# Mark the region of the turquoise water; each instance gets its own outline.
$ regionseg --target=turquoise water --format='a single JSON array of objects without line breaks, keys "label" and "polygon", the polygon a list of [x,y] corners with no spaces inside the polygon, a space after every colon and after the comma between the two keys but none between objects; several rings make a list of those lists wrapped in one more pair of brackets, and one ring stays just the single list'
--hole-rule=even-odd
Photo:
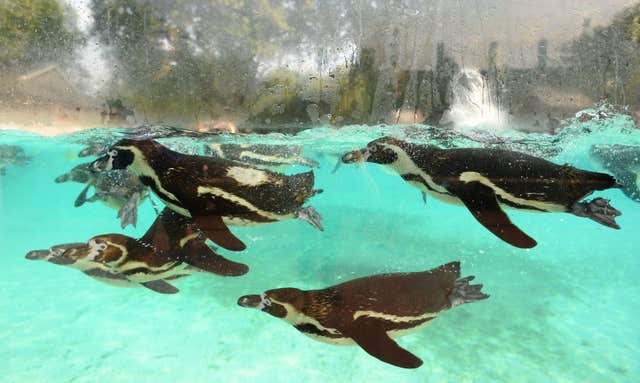
[{"label": "turquoise water", "polygon": [[[430,199],[424,205],[418,190],[374,164],[344,165],[332,174],[338,156],[386,133],[447,146],[498,145],[534,153],[560,164],[566,162],[585,169],[605,170],[587,156],[592,143],[640,145],[640,133],[625,115],[581,124],[574,121],[558,136],[528,135],[506,132],[497,137],[473,133],[486,144],[462,137],[434,137],[434,131],[421,126],[349,127],[339,130],[321,128],[305,131],[293,136],[220,136],[221,141],[303,144],[305,155],[320,162],[315,184],[326,191],[309,202],[324,216],[324,233],[298,220],[231,230],[248,245],[240,254],[219,250],[225,257],[251,266],[247,275],[232,279],[201,273],[174,282],[181,291],[175,295],[161,295],[142,288],[117,288],[96,282],[76,270],[23,258],[28,251],[66,242],[83,242],[100,233],[122,233],[138,238],[154,220],[155,212],[147,201],[141,206],[138,227],[121,230],[114,210],[96,202],[75,209],[73,202],[83,186],[71,183],[55,184],[52,179],[88,159],[75,157],[83,146],[79,141],[91,142],[112,134],[113,130],[87,132],[66,137],[46,138],[13,131],[0,131],[0,144],[21,145],[32,159],[25,167],[8,166],[0,181],[0,291],[0,373],[3,382],[354,382],[637,382],[640,375],[640,284],[640,263],[637,258],[640,206],[615,189],[598,193],[624,214],[617,220],[623,229],[617,231],[568,214],[539,214],[509,210],[512,220],[540,243],[532,250],[519,250],[500,241],[478,224],[465,209]],[[354,346],[335,346],[313,341],[284,322],[258,311],[236,306],[237,297],[278,287],[321,288],[360,276],[388,272],[425,270],[453,260],[462,261],[462,275],[475,275],[491,298],[449,310],[422,331],[400,338],[399,343],[425,361],[421,369],[405,370],[380,362]],[[167,145],[189,151],[201,148],[194,138],[161,140]],[[285,171],[302,171],[300,166]]]}]

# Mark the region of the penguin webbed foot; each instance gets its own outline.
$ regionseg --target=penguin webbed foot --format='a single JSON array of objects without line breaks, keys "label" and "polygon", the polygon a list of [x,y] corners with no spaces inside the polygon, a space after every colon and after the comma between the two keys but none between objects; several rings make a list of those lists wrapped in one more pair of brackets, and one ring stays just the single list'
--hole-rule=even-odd
[{"label": "penguin webbed foot", "polygon": [[570,212],[576,216],[589,218],[605,226],[616,229],[620,229],[620,227],[615,220],[615,218],[623,214],[609,204],[609,200],[599,197],[589,201],[578,202],[574,204]]},{"label": "penguin webbed foot", "polygon": [[137,223],[137,209],[140,199],[140,193],[136,192],[131,197],[118,211],[117,217],[120,218],[121,228],[126,228],[130,224],[136,227]]},{"label": "penguin webbed foot", "polygon": [[301,208],[297,211],[295,216],[296,218],[307,222],[320,231],[324,231],[321,221],[322,221],[322,217],[313,206],[309,206]]},{"label": "penguin webbed foot", "polygon": [[459,279],[455,282],[453,291],[449,296],[452,308],[462,304],[469,303],[489,298],[489,296],[481,291],[483,284],[472,285],[468,283],[476,277],[474,276],[467,276],[467,277]]}]

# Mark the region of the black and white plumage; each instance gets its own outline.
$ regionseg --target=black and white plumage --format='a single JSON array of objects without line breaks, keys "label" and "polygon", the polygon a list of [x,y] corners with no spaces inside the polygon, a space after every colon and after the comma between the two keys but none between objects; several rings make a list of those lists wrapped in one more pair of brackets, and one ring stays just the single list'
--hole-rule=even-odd
[{"label": "black and white plumage", "polygon": [[350,152],[343,156],[342,162],[351,163],[367,161],[384,165],[394,170],[406,181],[423,192],[449,203],[463,204],[481,224],[504,241],[521,248],[532,248],[537,242],[516,227],[502,210],[501,205],[513,208],[546,212],[566,212],[590,218],[606,226],[618,229],[615,218],[621,214],[602,198],[581,202],[583,198],[598,190],[619,187],[614,178],[607,174],[581,170],[566,164],[558,165],[540,158],[509,150],[468,148],[442,149],[433,146],[416,144],[389,137],[383,137],[369,143],[366,148]]},{"label": "black and white plumage", "polygon": [[[79,207],[88,202],[100,201],[107,206],[117,210],[117,216],[120,220],[122,229],[130,224],[135,227],[137,224],[137,211],[139,206],[148,196],[148,188],[143,185],[136,176],[126,170],[114,170],[101,173],[97,173],[92,170],[92,163],[84,163],[75,167],[70,171],[55,178],[55,183],[61,183],[71,181],[86,184],[74,202],[74,207]],[[92,186],[94,189],[94,194],[89,198],[87,194]]]},{"label": "black and white plumage", "polygon": [[224,143],[213,143],[204,146],[205,154],[234,161],[246,163],[259,168],[274,170],[283,166],[296,165],[301,165],[311,167],[319,167],[318,161],[308,158],[302,156],[302,147],[295,145],[240,144]]},{"label": "black and white plumage", "polygon": [[460,262],[452,262],[433,269],[420,272],[384,274],[360,278],[320,290],[302,290],[294,288],[282,288],[269,290],[259,295],[247,295],[239,298],[238,304],[243,307],[258,309],[285,321],[307,336],[326,343],[343,345],[356,344],[371,355],[387,363],[404,368],[417,368],[423,363],[418,357],[398,345],[393,339],[416,331],[427,325],[441,313],[458,305],[485,299],[489,297],[481,291],[483,285],[469,285],[474,276],[460,278]]},{"label": "black and white plumage", "polygon": [[170,208],[183,216],[192,218],[200,230],[212,241],[229,250],[243,250],[246,246],[228,230],[227,225],[247,225],[274,222],[292,218],[297,218],[307,221],[322,231],[321,218],[313,207],[302,207],[308,199],[321,191],[313,188],[314,172],[286,175],[255,168],[242,163],[215,158],[184,154],[173,151],[152,140],[137,140],[123,139],[113,146],[106,155],[93,162],[93,170],[129,169]]},{"label": "black and white plumage", "polygon": [[246,265],[228,260],[217,254],[205,243],[206,240],[192,222],[169,209],[165,208],[142,238],[137,239],[119,234],[106,234],[93,237],[86,243],[75,243],[52,246],[51,249],[30,251],[25,258],[32,260],[43,260],[77,269],[95,279],[108,284],[123,287],[143,286],[159,293],[172,294],[179,290],[168,282],[200,271],[204,271],[225,276],[241,276],[249,270]]}]

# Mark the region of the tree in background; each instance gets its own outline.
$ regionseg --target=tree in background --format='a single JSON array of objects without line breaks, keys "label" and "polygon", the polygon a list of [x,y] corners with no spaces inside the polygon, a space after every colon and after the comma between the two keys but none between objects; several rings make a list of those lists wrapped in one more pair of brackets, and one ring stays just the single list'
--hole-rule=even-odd
[{"label": "tree in background", "polygon": [[194,119],[222,117],[226,114],[241,113],[247,109],[244,103],[247,95],[255,85],[258,63],[270,57],[281,48],[282,41],[289,31],[283,2],[257,1],[234,1],[216,2],[190,1],[164,1],[148,2],[132,0],[92,0],[95,22],[93,32],[109,48],[108,54],[114,63],[114,82],[110,93],[116,93],[135,105],[146,117],[154,119]]},{"label": "tree in background", "polygon": [[22,72],[29,68],[51,62],[62,64],[68,63],[74,54],[74,50],[82,40],[78,37],[73,18],[68,10],[65,10],[57,0],[24,0],[20,1],[0,1],[0,69],[11,72],[18,71]]},{"label": "tree in background", "polygon": [[588,22],[584,23],[585,28],[580,37],[569,44],[565,50],[565,61],[573,70],[567,74],[577,77],[575,81],[588,94],[598,99],[605,99],[613,103],[640,106],[640,53],[640,3],[627,9],[615,17],[612,23],[608,26],[591,28]]}]

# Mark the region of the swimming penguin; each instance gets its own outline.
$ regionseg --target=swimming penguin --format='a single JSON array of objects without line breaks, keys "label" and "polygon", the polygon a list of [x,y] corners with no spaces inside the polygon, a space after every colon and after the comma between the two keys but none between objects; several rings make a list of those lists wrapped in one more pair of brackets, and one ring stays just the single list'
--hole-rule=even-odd
[{"label": "swimming penguin", "polygon": [[2,144],[4,145],[0,145],[0,175],[5,175],[7,166],[10,165],[21,166],[25,166],[32,159],[26,155],[23,148],[19,146],[15,145],[6,145]]},{"label": "swimming penguin", "polygon": [[640,203],[640,180],[637,175],[640,174],[640,147],[627,145],[593,145],[590,150],[590,155],[609,171],[613,173],[618,182],[622,185],[622,191],[631,199]]},{"label": "swimming penguin", "polygon": [[507,150],[466,148],[452,149],[442,149],[432,146],[415,144],[390,137],[383,137],[369,143],[366,148],[347,153],[342,158],[343,163],[351,163],[367,161],[385,165],[397,172],[405,180],[422,191],[446,202],[464,204],[476,219],[497,237],[514,246],[521,248],[530,248],[536,246],[536,241],[516,227],[502,210],[500,205],[516,208],[547,212],[566,212],[582,217],[587,217],[608,227],[620,229],[614,218],[622,214],[615,209],[603,197],[584,202],[579,201],[596,190],[619,187],[614,178],[607,174],[581,170],[568,165],[557,165],[548,161],[521,153]]},{"label": "swimming penguin", "polygon": [[309,198],[322,191],[313,189],[314,178],[313,171],[289,176],[255,168],[241,163],[215,158],[184,154],[173,151],[152,140],[137,140],[123,139],[111,148],[107,155],[94,161],[92,167],[97,171],[108,171],[114,169],[128,169],[138,176],[142,183],[148,186],[173,210],[187,217],[191,217],[200,230],[210,239],[224,248],[237,251],[245,249],[245,245],[229,231],[227,224],[246,225],[273,222],[291,218],[300,218],[322,231],[321,218],[314,208],[302,206]]},{"label": "swimming penguin", "polygon": [[224,276],[241,276],[249,270],[246,265],[228,260],[217,254],[205,243],[205,239],[189,219],[165,208],[142,238],[138,239],[118,234],[110,234],[95,236],[86,243],[73,243],[54,246],[47,250],[30,251],[25,258],[32,260],[45,260],[52,263],[72,267],[99,281],[116,286],[125,287],[143,286],[159,293],[168,294],[178,293],[178,289],[167,282],[200,271],[204,271]]},{"label": "swimming penguin", "polygon": [[274,145],[256,144],[252,145],[244,144],[225,144],[213,143],[204,146],[204,151],[206,155],[210,155],[234,161],[246,163],[261,168],[273,169],[275,167],[298,164],[310,167],[319,167],[318,162],[312,159],[302,157],[302,147],[289,145]]},{"label": "swimming penguin", "polygon": [[[114,170],[101,173],[97,173],[92,170],[91,163],[86,163],[74,167],[71,171],[55,178],[55,182],[59,183],[71,181],[85,184],[86,185],[75,200],[74,207],[80,207],[86,202],[91,202],[100,201],[106,205],[118,211],[117,217],[120,219],[122,229],[131,224],[135,227],[137,223],[137,211],[138,207],[148,196],[148,188],[141,183],[137,176],[125,170]],[[87,197],[88,191],[92,186],[95,191],[91,197]]]},{"label": "swimming penguin", "polygon": [[189,137],[194,138],[213,137],[222,134],[218,131],[212,132],[204,132],[175,127],[170,125],[148,124],[143,124],[132,128],[128,129],[123,132],[126,138],[141,140],[142,139],[176,138],[180,137],[183,138]]},{"label": "swimming penguin", "polygon": [[430,270],[421,272],[384,274],[360,278],[320,290],[301,290],[294,288],[282,288],[267,291],[259,295],[247,295],[239,298],[238,303],[241,307],[256,308],[291,324],[299,331],[313,339],[333,344],[357,344],[368,353],[382,361],[402,368],[418,368],[423,361],[397,344],[393,339],[422,328],[444,311],[463,304],[485,299],[489,297],[481,291],[482,285],[470,285],[473,275],[460,279],[460,262],[452,262]]}]

